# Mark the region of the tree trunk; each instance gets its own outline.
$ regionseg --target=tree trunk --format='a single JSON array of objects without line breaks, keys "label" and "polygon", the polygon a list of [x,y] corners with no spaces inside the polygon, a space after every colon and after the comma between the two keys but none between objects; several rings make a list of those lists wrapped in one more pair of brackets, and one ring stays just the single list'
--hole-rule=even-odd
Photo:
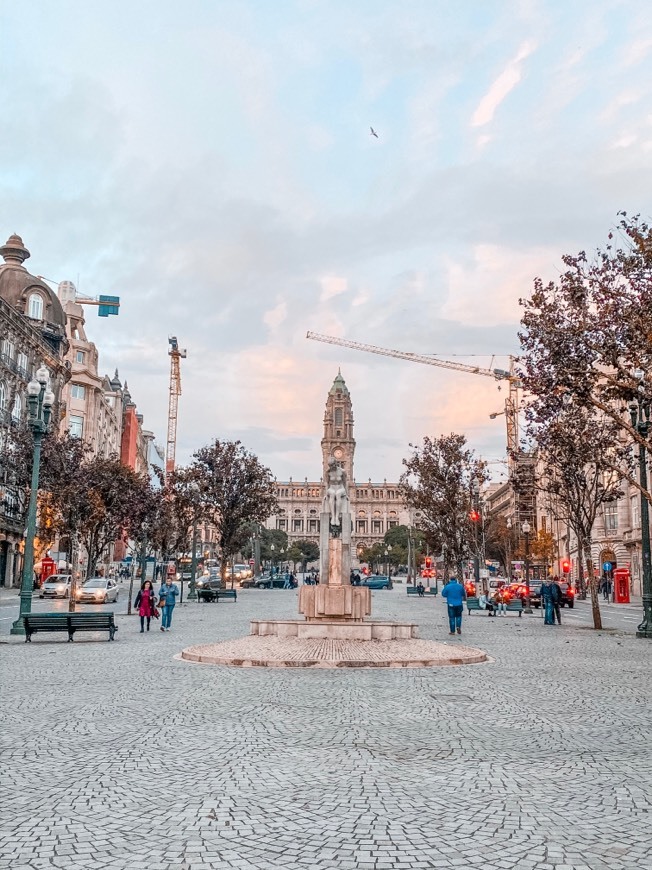
[{"label": "tree trunk", "polygon": [[68,609],[71,613],[76,611],[77,578],[79,559],[79,542],[76,535],[70,534],[69,537],[71,551],[72,575],[71,586],[69,596]]},{"label": "tree trunk", "polygon": [[589,549],[587,546],[587,571],[589,578],[593,623],[593,627],[598,630],[602,629],[602,624],[598,592],[598,578],[594,576],[593,564]]},{"label": "tree trunk", "polygon": [[578,540],[578,582],[579,596],[580,600],[586,600],[587,597],[586,586],[584,575],[584,554],[583,547]]}]

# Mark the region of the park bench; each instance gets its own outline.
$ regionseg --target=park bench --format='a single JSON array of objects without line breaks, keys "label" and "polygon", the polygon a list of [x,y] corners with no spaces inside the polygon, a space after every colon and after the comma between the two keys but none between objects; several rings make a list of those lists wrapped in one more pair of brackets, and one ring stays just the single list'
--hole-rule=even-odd
[{"label": "park bench", "polygon": [[[437,592],[434,587],[429,588],[424,588],[424,596],[436,596]],[[408,595],[418,595],[418,588],[411,586],[407,586],[406,589]]]},{"label": "park bench", "polygon": [[236,602],[237,600],[237,591],[234,589],[215,589],[207,588],[199,591],[198,594],[199,601],[202,601],[206,603],[218,602],[223,599],[230,599]]},{"label": "park bench", "polygon": [[480,606],[478,597],[467,597],[466,604],[468,612],[468,615],[470,615],[471,611],[480,610],[484,610]]},{"label": "park bench", "polygon": [[[523,610],[523,606],[521,598],[511,600],[505,604],[506,612],[518,613],[519,617],[521,617]],[[478,597],[468,597],[466,603],[468,614],[475,610],[480,611],[484,610],[480,606]],[[495,616],[498,611],[497,609],[497,605],[493,604],[493,609],[487,611],[491,616]]]},{"label": "park bench", "polygon": [[222,589],[217,591],[217,600],[218,602],[223,599],[230,600],[237,603],[237,593],[235,589]]},{"label": "park bench", "polygon": [[109,631],[109,641],[114,641],[114,635],[117,630],[113,612],[91,613],[60,613],[32,613],[24,616],[24,623],[26,638],[26,642],[31,642],[31,635],[39,631],[48,632],[68,632],[68,642],[74,641],[74,634],[78,631]]}]

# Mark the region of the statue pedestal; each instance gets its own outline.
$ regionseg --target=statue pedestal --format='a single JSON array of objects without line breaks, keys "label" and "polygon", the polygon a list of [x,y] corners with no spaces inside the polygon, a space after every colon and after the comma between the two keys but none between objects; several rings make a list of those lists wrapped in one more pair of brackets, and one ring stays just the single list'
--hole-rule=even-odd
[{"label": "statue pedestal", "polygon": [[302,586],[299,591],[299,611],[309,622],[323,620],[344,620],[360,622],[371,613],[371,591],[365,587],[356,587],[349,585],[327,586],[321,585],[315,586]]}]

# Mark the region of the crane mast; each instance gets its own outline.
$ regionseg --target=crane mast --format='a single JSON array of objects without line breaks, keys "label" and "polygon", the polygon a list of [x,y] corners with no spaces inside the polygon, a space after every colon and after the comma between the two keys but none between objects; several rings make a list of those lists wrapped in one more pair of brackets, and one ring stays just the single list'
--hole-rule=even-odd
[{"label": "crane mast", "polygon": [[178,402],[181,390],[180,360],[187,357],[187,350],[179,348],[177,337],[172,335],[168,340],[169,344],[170,369],[168,423],[166,454],[166,477],[175,469],[176,440],[177,434]]}]

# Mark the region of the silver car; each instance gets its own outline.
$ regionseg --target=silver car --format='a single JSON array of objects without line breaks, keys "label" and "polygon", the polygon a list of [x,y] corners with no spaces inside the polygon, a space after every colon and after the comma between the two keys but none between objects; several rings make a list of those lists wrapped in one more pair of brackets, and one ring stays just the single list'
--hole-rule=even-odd
[{"label": "silver car", "polygon": [[101,603],[114,602],[118,601],[119,589],[113,578],[95,577],[86,581],[81,588],[77,589],[76,599],[78,602],[95,603]]},{"label": "silver car", "polygon": [[41,598],[49,597],[62,598],[68,598],[70,593],[71,583],[71,575],[55,574],[47,578],[40,589],[39,596]]}]

